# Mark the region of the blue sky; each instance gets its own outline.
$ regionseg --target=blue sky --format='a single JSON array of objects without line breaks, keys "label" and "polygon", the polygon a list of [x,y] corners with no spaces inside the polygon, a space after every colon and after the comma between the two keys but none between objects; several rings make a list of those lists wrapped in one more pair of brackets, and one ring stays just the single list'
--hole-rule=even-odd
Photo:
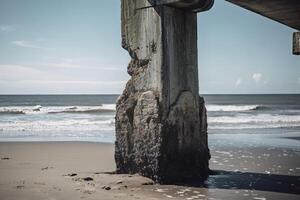
[{"label": "blue sky", "polygon": [[[126,51],[121,48],[120,23],[120,0],[63,0],[0,0],[0,94],[102,94],[121,93],[129,77],[126,71],[129,57]],[[300,93],[300,56],[292,56],[292,34],[295,30],[233,5],[221,0],[216,0],[214,8],[208,12],[198,14],[198,34],[200,93],[244,93]]]}]

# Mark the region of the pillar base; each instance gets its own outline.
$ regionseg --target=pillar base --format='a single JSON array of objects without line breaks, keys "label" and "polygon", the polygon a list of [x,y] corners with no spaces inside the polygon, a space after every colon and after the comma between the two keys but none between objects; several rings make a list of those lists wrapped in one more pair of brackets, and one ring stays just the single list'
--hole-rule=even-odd
[{"label": "pillar base", "polygon": [[294,32],[293,35],[293,54],[296,55],[300,55],[300,32]]}]

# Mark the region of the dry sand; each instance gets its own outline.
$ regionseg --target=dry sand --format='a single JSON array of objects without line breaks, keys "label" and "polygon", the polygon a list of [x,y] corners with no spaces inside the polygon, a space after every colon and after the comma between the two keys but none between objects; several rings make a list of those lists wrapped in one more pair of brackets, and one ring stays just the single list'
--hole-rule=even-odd
[{"label": "dry sand", "polygon": [[116,175],[105,173],[115,171],[115,166],[113,156],[113,145],[109,144],[78,142],[2,142],[0,146],[0,200],[44,200],[66,199],[70,200],[83,199],[125,199],[184,199],[188,200],[197,199],[252,199],[256,200],[273,199],[300,199],[300,156],[299,152],[291,149],[261,147],[252,149],[244,148],[219,148],[211,147],[212,158],[209,165],[214,171],[205,183],[195,183],[172,185],[153,185],[152,180],[135,175]]}]

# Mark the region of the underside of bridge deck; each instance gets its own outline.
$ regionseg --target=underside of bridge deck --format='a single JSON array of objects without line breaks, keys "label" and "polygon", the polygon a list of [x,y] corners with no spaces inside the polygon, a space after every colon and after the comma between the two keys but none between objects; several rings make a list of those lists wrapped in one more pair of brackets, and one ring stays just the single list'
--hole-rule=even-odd
[{"label": "underside of bridge deck", "polygon": [[[225,0],[227,1],[264,16],[295,29],[300,30],[300,0],[271,0],[273,1],[267,0]],[[293,54],[296,55],[300,55],[300,32],[295,32],[293,35]]]},{"label": "underside of bridge deck", "polygon": [[300,1],[298,0],[244,0],[227,0],[227,1],[259,14],[279,22],[288,26],[295,29],[300,30]]}]

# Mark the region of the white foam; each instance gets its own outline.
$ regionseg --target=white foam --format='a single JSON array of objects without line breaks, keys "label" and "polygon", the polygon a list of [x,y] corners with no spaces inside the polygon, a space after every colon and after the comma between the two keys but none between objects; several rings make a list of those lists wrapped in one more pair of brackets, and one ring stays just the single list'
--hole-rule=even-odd
[{"label": "white foam", "polygon": [[207,110],[210,111],[217,111],[234,112],[247,111],[254,110],[262,106],[258,105],[206,105]]},{"label": "white foam", "polygon": [[1,122],[0,125],[0,130],[5,131],[40,131],[75,131],[79,130],[84,131],[99,131],[103,130],[108,131],[113,131],[114,129],[114,122],[115,124],[114,118],[109,118],[105,120],[97,120],[99,121],[93,120],[93,121],[86,119],[73,119],[67,120],[69,119],[59,120],[50,120],[20,121],[9,121]]},{"label": "white foam", "polygon": [[60,113],[73,113],[71,112],[78,113],[85,113],[110,112],[114,112],[115,110],[115,104],[104,104],[100,106],[49,106],[43,107],[39,105],[33,106],[16,106],[0,107],[0,114],[31,114],[29,115],[35,114],[39,114]]},{"label": "white foam", "polygon": [[260,114],[256,115],[246,115],[228,116],[212,117],[208,117],[208,120],[209,128],[216,129],[236,129],[257,128],[274,128],[295,127],[300,127],[300,115],[279,115],[263,114]]}]

